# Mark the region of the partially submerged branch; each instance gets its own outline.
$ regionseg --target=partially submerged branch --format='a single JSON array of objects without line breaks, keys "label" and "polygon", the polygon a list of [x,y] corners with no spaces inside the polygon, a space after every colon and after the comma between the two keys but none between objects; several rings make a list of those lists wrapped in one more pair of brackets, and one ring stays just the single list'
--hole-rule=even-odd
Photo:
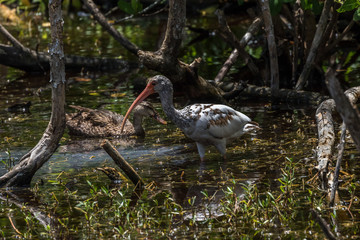
[{"label": "partially submerged branch", "polygon": [[272,95],[271,88],[269,87],[260,87],[253,85],[248,84],[246,90],[245,88],[241,95],[248,96],[258,98],[270,99],[274,99],[286,102],[290,102],[300,104],[318,105],[320,103],[326,99],[328,99],[328,96],[325,96],[318,93],[312,92],[303,91],[299,91],[288,89],[280,89],[278,94],[276,98],[275,99]]},{"label": "partially submerged branch", "polygon": [[124,172],[132,182],[133,182],[137,189],[141,189],[146,185],[140,176],[133,168],[120,154],[111,143],[107,140],[105,140],[101,145],[103,149],[107,152],[114,161]]},{"label": "partially submerged branch", "polygon": [[[358,115],[351,105],[355,104],[360,96],[360,87],[355,87],[347,90],[341,97],[342,98],[338,104],[332,99],[329,99],[321,103],[316,112],[316,118],[318,130],[318,135],[317,158],[318,164],[316,168],[319,172],[319,176],[323,189],[328,189],[328,170],[330,163],[333,158],[333,148],[335,141],[335,134],[332,114],[336,108],[343,117],[343,119],[349,129],[353,129],[352,134],[355,143],[359,150],[359,147],[357,142],[359,137],[358,133],[359,125]],[[336,94],[332,94],[333,97],[338,98],[339,91],[341,91],[341,87],[335,83],[335,85],[331,85],[333,89],[328,90],[337,92]],[[327,74],[328,81],[334,84],[335,73],[330,68]],[[343,101],[347,101],[347,105],[343,102]]]}]

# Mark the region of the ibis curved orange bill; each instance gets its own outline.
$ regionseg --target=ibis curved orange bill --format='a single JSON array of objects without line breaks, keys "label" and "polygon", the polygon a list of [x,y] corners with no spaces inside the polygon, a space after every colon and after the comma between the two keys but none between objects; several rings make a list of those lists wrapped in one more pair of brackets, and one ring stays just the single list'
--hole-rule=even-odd
[{"label": "ibis curved orange bill", "polygon": [[[120,132],[122,132],[124,128],[126,121],[128,118],[132,110],[145,99],[150,95],[154,93],[155,93],[154,88],[154,87],[150,82],[138,97],[137,97],[128,110],[122,122]],[[163,124],[167,124],[167,122],[158,116],[156,119],[158,121]]]}]

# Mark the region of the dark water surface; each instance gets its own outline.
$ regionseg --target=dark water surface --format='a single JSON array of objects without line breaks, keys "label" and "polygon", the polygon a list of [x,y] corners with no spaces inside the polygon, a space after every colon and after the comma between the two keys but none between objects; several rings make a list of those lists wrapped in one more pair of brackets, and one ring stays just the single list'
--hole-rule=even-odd
[{"label": "dark water surface", "polygon": [[[228,144],[227,161],[223,160],[215,149],[210,147],[205,163],[200,163],[195,144],[181,133],[170,121],[165,127],[147,119],[145,123],[146,135],[144,139],[133,138],[121,141],[114,140],[118,150],[135,168],[147,183],[154,181],[159,191],[169,191],[177,203],[184,207],[188,207],[188,200],[197,195],[196,201],[201,202],[202,192],[217,193],[215,198],[220,199],[223,195],[221,183],[233,178],[239,183],[258,184],[260,191],[279,188],[278,181],[287,158],[291,158],[296,163],[302,164],[303,168],[295,173],[295,177],[306,182],[316,173],[312,169],[316,163],[314,158],[317,141],[317,133],[313,106],[295,106],[281,105],[275,110],[270,110],[267,102],[263,102],[245,99],[237,99],[231,104],[258,123],[263,129],[255,135],[246,135]],[[34,146],[41,137],[47,125],[51,111],[51,91],[48,85],[48,75],[27,75],[20,71],[0,66],[0,160],[0,175],[6,173],[6,164],[11,157],[16,161]],[[71,137],[65,132],[58,150],[51,158],[36,174],[32,182],[32,188],[37,184],[42,194],[42,206],[52,205],[54,201],[53,195],[64,199],[62,184],[85,200],[90,197],[88,181],[98,185],[110,186],[110,180],[95,168],[106,166],[115,166],[110,157],[101,149],[90,149],[88,140]],[[66,93],[67,103],[93,108],[105,108],[124,114],[138,93],[136,79],[153,74],[143,69],[134,69],[124,73],[90,72],[75,73],[67,72],[68,88]],[[101,55],[105,57],[114,57],[122,54],[124,59],[134,59],[98,26],[91,24],[88,19],[73,22],[84,29],[82,38],[74,38],[78,33],[77,29],[66,24],[70,19],[65,20],[65,31],[68,38],[65,42],[65,52],[70,54],[91,55]],[[189,62],[194,58],[201,56],[207,63],[201,71],[204,76],[212,79],[226,57],[227,45],[217,37],[211,37],[187,47],[182,60]],[[274,238],[295,232],[301,232],[298,236],[305,238],[324,238],[324,234],[319,227],[309,228],[307,222],[311,221],[308,206],[300,206],[300,213],[294,219],[294,224],[287,230],[267,229],[263,237]],[[156,49],[157,35],[149,35],[155,32],[155,27],[162,19],[140,22],[130,22],[126,27],[122,27],[132,40],[142,47],[149,50]],[[23,233],[27,227],[26,216],[22,215],[20,206],[1,197],[0,216],[1,232],[7,236],[15,236],[14,228],[10,226],[9,215],[13,219],[15,226]],[[358,201],[353,202],[352,215],[342,207],[333,211],[338,213],[334,227],[341,235],[350,237],[358,228],[360,220],[360,209]],[[350,143],[345,151],[343,171],[357,179],[360,175],[359,155]],[[219,238],[228,229],[218,229],[200,228],[187,231],[174,230],[172,237],[185,238],[212,236]],[[60,218],[70,215],[71,220],[69,225],[74,226],[81,222],[83,217],[80,212],[70,211],[70,206],[60,203],[56,212]],[[12,113],[4,110],[13,104],[28,102],[32,103],[29,112],[21,112]],[[158,98],[154,97],[149,99],[164,117]],[[41,35],[49,34],[49,28],[36,28],[33,33]],[[346,189],[342,189],[344,193],[341,197],[344,204],[349,203],[350,195]],[[75,238],[83,238],[86,234],[81,230],[70,233]],[[181,108],[185,101],[180,95],[175,102]],[[203,19],[202,25],[210,25],[215,19]],[[205,216],[197,215],[198,221],[202,221]],[[195,38],[194,33],[188,32],[189,38]],[[192,25],[200,24],[197,20],[193,20]],[[237,193],[242,195],[242,189],[238,188]],[[140,231],[138,237],[145,238]],[[149,40],[143,42],[144,36]],[[29,45],[34,44],[29,39]],[[103,235],[110,236],[110,232]]]}]

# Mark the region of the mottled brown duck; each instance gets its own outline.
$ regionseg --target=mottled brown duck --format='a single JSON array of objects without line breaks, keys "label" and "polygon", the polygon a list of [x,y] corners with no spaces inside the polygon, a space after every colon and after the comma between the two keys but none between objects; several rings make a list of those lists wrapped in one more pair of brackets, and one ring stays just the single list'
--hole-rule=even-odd
[{"label": "mottled brown duck", "polygon": [[120,130],[120,126],[124,118],[123,116],[117,113],[107,110],[92,109],[80,106],[68,105],[72,108],[78,110],[78,112],[66,114],[66,124],[69,130],[69,134],[72,135],[87,137],[115,137],[133,135],[144,136],[145,132],[142,126],[142,121],[144,117],[151,117],[163,124],[167,122],[163,120],[153,106],[148,102],[143,102],[143,104],[139,104],[134,110],[133,119],[133,124],[127,120],[125,124],[123,133]]}]

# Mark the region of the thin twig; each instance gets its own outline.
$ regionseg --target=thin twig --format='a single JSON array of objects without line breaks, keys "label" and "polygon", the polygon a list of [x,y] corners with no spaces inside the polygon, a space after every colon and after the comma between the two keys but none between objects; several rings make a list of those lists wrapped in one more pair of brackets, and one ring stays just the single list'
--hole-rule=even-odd
[{"label": "thin twig", "polygon": [[[166,0],[158,0],[156,1],[148,6],[149,7],[144,8],[143,10],[131,15],[123,18],[121,19],[116,20],[114,23],[115,24],[131,19],[135,17],[140,16],[147,13],[147,12],[155,7],[164,1]],[[110,14],[108,13],[106,14],[104,15],[107,16]],[[110,11],[114,11],[113,9]]]},{"label": "thin twig", "polygon": [[334,202],[336,193],[338,186],[339,175],[340,171],[341,165],[344,149],[346,132],[346,126],[344,122],[343,123],[341,127],[341,133],[340,142],[338,148],[338,153],[336,166],[334,176],[333,182],[331,190],[330,201],[330,205],[331,207],[334,206]]},{"label": "thin twig", "polygon": [[[219,26],[218,30],[223,38],[233,47],[237,49],[237,52],[233,51],[231,55],[230,61],[224,64],[225,68],[220,71],[222,75],[215,77],[215,83],[219,83],[219,76],[223,78],[235,61],[239,55],[244,59],[247,65],[254,76],[259,76],[259,70],[252,60],[251,56],[244,50],[244,48],[249,40],[250,39],[249,34],[245,34],[242,42],[238,40],[234,33],[231,30],[229,26],[226,21],[223,11],[219,10],[218,9],[215,13],[218,17]],[[261,21],[258,17],[251,26],[258,29],[260,25]]]},{"label": "thin twig", "polygon": [[319,214],[315,209],[311,209],[312,214],[315,219],[318,223],[322,229],[327,238],[332,240],[336,240],[337,238],[332,232],[328,224]]},{"label": "thin twig", "polygon": [[25,52],[27,48],[22,45],[16,38],[9,33],[5,27],[0,23],[0,31],[14,46],[15,47],[19,49],[20,49]]},{"label": "thin twig", "polygon": [[15,226],[10,216],[8,216],[8,217],[13,228],[19,235],[23,236],[23,235]]}]

